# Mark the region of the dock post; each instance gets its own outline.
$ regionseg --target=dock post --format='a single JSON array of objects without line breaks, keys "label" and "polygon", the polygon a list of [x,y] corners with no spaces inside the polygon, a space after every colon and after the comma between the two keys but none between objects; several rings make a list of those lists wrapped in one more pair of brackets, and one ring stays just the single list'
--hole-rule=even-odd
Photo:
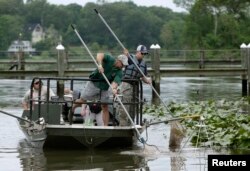
[{"label": "dock post", "polygon": [[[152,78],[152,85],[160,96],[160,47],[157,43],[156,45],[152,45],[151,44],[150,49],[153,49],[153,57],[151,57],[151,59],[152,69],[154,70],[154,74]],[[160,99],[154,91],[152,91],[152,104],[159,105],[160,103]]]},{"label": "dock post", "polygon": [[[17,54],[17,70],[22,71],[26,70],[25,69],[25,60],[24,49],[23,49],[25,45],[24,44],[22,40],[21,41],[22,35],[20,32],[18,42],[19,50]],[[25,78],[24,76],[20,76],[19,79],[23,79]]]},{"label": "dock post", "polygon": [[[240,50],[241,54],[240,52],[241,58],[241,64],[242,68],[247,70],[248,72],[247,74],[249,74],[248,59],[248,56],[247,47],[245,43],[244,43],[240,46],[241,52]],[[243,74],[242,76],[241,74],[242,84],[242,95],[243,97],[248,95],[248,81],[249,75]]]},{"label": "dock post", "polygon": [[248,89],[248,96],[250,96],[250,42],[248,45],[243,48],[246,50],[246,51],[245,55],[246,53],[247,65],[247,79],[248,85],[247,83]]},{"label": "dock post", "polygon": [[18,53],[18,70],[20,70],[24,71],[25,69],[25,61],[24,52],[20,49]]},{"label": "dock post", "polygon": [[247,90],[248,89],[247,84],[248,84],[247,81],[247,77],[244,73],[244,75],[241,75],[242,83],[242,97],[244,97],[248,95]]},{"label": "dock post", "polygon": [[205,57],[205,53],[204,50],[201,50],[200,53],[200,58],[199,65],[199,69],[204,69],[205,67],[204,61]]},{"label": "dock post", "polygon": [[67,71],[69,68],[69,56],[68,58],[69,54],[68,50],[66,50],[65,53],[65,64]]},{"label": "dock post", "polygon": [[[57,60],[58,66],[58,77],[63,77],[64,75],[64,69],[65,71],[64,64],[64,51],[65,49],[60,43],[56,48],[58,52],[58,56]],[[57,95],[60,96],[58,97],[62,99],[64,95],[64,82],[63,80],[59,80],[58,82],[57,80]]]}]

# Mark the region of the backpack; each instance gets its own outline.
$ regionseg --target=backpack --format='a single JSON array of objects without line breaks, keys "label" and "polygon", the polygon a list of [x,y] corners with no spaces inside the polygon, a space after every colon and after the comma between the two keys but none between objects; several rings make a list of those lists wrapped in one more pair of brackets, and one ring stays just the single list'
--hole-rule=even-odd
[{"label": "backpack", "polygon": [[95,103],[91,104],[87,104],[89,105],[89,110],[90,108],[91,113],[99,114],[102,109],[100,104],[96,104]]}]

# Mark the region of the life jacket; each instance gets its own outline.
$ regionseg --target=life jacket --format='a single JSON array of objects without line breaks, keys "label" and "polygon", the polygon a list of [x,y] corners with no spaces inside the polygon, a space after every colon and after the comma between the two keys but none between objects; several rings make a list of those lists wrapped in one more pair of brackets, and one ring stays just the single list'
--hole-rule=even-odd
[{"label": "life jacket", "polygon": [[[139,79],[139,78],[143,77],[141,73],[138,70],[134,63],[131,64],[126,67],[124,72],[123,73],[123,78],[135,79]],[[134,61],[144,74],[147,75],[147,71],[146,67],[147,67],[145,62],[146,61],[142,60],[139,62],[135,56],[133,55],[130,56],[132,57]]]}]

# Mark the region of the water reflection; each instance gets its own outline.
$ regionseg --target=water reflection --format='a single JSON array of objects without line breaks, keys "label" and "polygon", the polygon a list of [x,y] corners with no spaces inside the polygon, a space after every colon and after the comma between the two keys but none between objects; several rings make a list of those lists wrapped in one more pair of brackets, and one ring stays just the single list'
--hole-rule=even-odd
[{"label": "water reflection", "polygon": [[46,166],[47,162],[45,157],[44,154],[43,149],[33,148],[29,145],[25,139],[21,139],[23,140],[20,140],[18,149],[19,155],[18,157],[20,160],[21,167],[23,168],[23,171],[37,170],[41,171],[46,170]]},{"label": "water reflection", "polygon": [[121,150],[107,150],[101,149],[97,150],[51,150],[53,149],[46,150],[34,148],[31,148],[25,140],[21,140],[18,148],[19,156],[23,170],[37,170],[41,171],[50,170],[100,170],[104,171],[119,170],[145,170],[143,171],[149,170],[146,163],[144,156],[132,155],[126,155],[120,154]]},{"label": "water reflection", "polygon": [[44,149],[31,148],[25,139],[23,139],[19,142],[18,153],[20,155],[16,156],[20,159],[20,166],[15,169],[22,168],[23,171],[38,170],[38,171],[57,170],[85,170],[108,171],[116,170],[117,171],[160,171],[164,170],[179,171],[186,171],[190,170],[195,171],[205,171],[207,168],[207,154],[214,154],[214,150],[213,152],[212,149],[203,149],[187,148],[181,153],[168,151],[167,149],[161,149],[153,154],[151,150],[150,153],[145,152],[143,148],[139,147],[135,147],[132,149],[109,149],[79,150],[74,150],[66,149],[62,150]]},{"label": "water reflection", "polygon": [[[24,171],[37,170],[41,171],[54,170],[84,170],[107,171],[114,171],[112,170],[121,171],[160,171],[164,170],[179,171],[188,170],[186,167],[186,160],[189,164],[189,169],[195,161],[198,167],[199,164],[198,161],[194,158],[189,157],[189,159],[185,158],[184,156],[177,153],[163,152],[154,154],[150,153],[150,154],[143,153],[143,149],[118,149],[106,150],[102,149],[88,150],[51,150],[53,149],[46,150],[34,148],[31,148],[24,139],[20,141],[18,150],[20,161],[21,167]],[[200,170],[194,167],[191,167],[191,170]]]},{"label": "water reflection", "polygon": [[186,170],[185,164],[185,160],[186,160],[184,157],[180,156],[175,156],[171,157],[171,171],[175,171]]}]

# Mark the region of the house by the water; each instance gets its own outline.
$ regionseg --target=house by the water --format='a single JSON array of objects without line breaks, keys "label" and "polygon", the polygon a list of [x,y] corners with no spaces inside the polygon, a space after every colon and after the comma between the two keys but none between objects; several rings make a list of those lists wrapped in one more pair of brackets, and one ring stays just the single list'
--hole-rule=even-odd
[{"label": "house by the water", "polygon": [[26,40],[16,40],[12,41],[12,42],[8,49],[8,53],[15,53],[13,54],[20,52],[20,51],[26,53],[31,54],[35,52],[36,51],[35,48],[32,48],[31,42]]}]

